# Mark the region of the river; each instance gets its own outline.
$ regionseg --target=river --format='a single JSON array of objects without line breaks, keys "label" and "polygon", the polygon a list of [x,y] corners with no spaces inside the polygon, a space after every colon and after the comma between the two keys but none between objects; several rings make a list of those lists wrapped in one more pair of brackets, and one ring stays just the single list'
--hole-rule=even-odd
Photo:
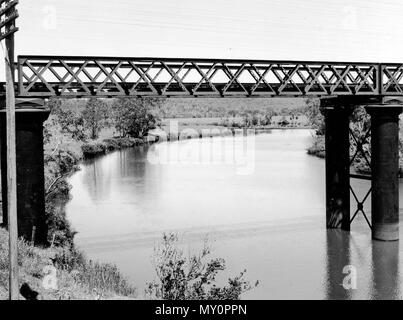
[{"label": "river", "polygon": [[[186,251],[197,251],[207,236],[213,250],[213,256],[225,258],[227,267],[218,278],[220,283],[246,269],[246,278],[252,282],[259,280],[258,287],[244,294],[243,299],[400,299],[402,295],[399,244],[371,241],[370,230],[361,214],[353,222],[351,233],[325,229],[325,172],[324,161],[306,154],[306,149],[311,143],[312,133],[309,129],[277,130],[249,137],[221,137],[165,142],[143,147],[123,150],[83,163],[80,170],[70,178],[72,200],[67,204],[66,211],[73,228],[78,231],[75,242],[91,259],[114,263],[139,289],[140,298],[146,283],[155,277],[152,261],[153,251],[163,232],[172,231],[177,232]],[[353,181],[353,186],[359,197],[364,197],[369,185],[367,181]],[[370,215],[368,205],[370,198],[364,209]],[[355,205],[352,197],[352,208],[355,212]]]}]

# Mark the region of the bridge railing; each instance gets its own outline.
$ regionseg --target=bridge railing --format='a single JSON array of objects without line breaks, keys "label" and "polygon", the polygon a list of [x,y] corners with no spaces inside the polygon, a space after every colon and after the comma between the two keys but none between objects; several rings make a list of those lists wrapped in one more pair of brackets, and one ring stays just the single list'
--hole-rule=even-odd
[{"label": "bridge railing", "polygon": [[103,96],[107,97],[120,96],[231,96],[261,97],[266,96],[318,96],[341,95],[403,95],[403,64],[395,64],[292,61],[236,60],[200,59],[147,58],[76,57],[55,56],[19,56],[17,64],[18,82],[18,94],[22,97],[43,97],[58,96],[69,97]]}]

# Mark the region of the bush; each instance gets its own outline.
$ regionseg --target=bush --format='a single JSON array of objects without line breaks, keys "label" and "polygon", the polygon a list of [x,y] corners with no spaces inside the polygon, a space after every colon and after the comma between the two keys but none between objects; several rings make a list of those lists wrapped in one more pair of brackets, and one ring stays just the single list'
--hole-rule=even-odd
[{"label": "bush", "polygon": [[325,158],[325,137],[321,135],[319,135],[314,137],[313,144],[307,149],[307,153],[310,155],[314,155],[320,158]]},{"label": "bush", "polygon": [[104,139],[103,142],[104,146],[105,144],[105,148],[107,151],[111,151],[116,150],[121,148],[121,146],[118,140],[116,139]]},{"label": "bush", "polygon": [[47,219],[48,233],[48,243],[55,246],[59,247],[66,246],[73,246],[74,237],[76,234],[66,216],[65,211],[63,206],[56,204],[59,197],[54,201],[46,201],[45,207],[45,211]]},{"label": "bush", "polygon": [[157,279],[147,284],[145,295],[149,298],[154,299],[179,300],[206,300],[210,299],[219,300],[225,300],[229,299],[234,300],[240,299],[241,294],[249,290],[258,285],[258,281],[253,287],[248,281],[244,280],[244,275],[246,271],[241,272],[237,277],[228,280],[228,285],[223,287],[218,287],[215,282],[218,272],[225,270],[225,263],[224,259],[217,258],[206,261],[211,252],[210,248],[205,241],[204,247],[200,253],[186,258],[183,253],[178,247],[178,239],[177,235],[171,234],[164,234],[161,245],[155,249],[154,262],[155,268],[157,275]]},{"label": "bush", "polygon": [[84,144],[81,146],[84,157],[92,157],[96,155],[105,153],[106,152],[106,148],[105,144],[98,142],[94,143],[90,143]]}]

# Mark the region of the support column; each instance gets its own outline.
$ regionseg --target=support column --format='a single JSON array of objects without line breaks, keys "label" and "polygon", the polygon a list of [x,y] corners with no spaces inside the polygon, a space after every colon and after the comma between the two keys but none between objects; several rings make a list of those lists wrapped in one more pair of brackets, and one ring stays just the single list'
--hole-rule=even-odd
[{"label": "support column", "polygon": [[[17,204],[18,226],[19,236],[31,242],[35,229],[35,244],[40,245],[47,245],[47,228],[45,210],[45,195],[43,137],[43,122],[49,117],[49,111],[39,107],[32,105],[29,101],[25,103],[20,101],[16,110],[16,151],[17,173]],[[3,212],[7,212],[7,180],[6,169],[7,165],[6,146],[6,123],[5,110],[0,110],[0,132],[1,154],[1,174],[2,188]],[[5,214],[3,220],[5,225],[9,224]]]},{"label": "support column", "polygon": [[350,180],[349,129],[349,121],[350,109],[349,107],[330,105],[324,101],[321,101],[321,106],[323,109],[325,117],[325,141],[326,155],[326,224],[328,229],[335,228],[340,228],[344,230],[350,230]]},{"label": "support column", "polygon": [[399,240],[399,182],[398,178],[399,162],[399,115],[402,110],[402,106],[392,105],[375,105],[366,107],[371,116],[371,150],[372,190],[372,215],[372,238],[387,241]]}]

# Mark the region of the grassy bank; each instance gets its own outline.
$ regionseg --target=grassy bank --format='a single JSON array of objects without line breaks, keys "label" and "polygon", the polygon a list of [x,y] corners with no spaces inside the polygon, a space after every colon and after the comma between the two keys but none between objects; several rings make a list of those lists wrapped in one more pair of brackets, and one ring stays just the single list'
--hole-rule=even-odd
[{"label": "grassy bank", "polygon": [[318,136],[315,136],[313,140],[312,145],[307,149],[307,153],[310,155],[312,155],[316,156],[320,158],[325,158],[325,137],[322,135]]},{"label": "grassy bank", "polygon": [[[135,298],[137,295],[136,289],[125,280],[114,265],[108,264],[101,264],[92,262],[76,251],[60,247],[53,247],[44,249],[33,246],[24,241],[20,240],[18,244],[19,254],[18,258],[19,266],[19,281],[21,285],[27,283],[31,289],[39,294],[38,299],[55,300],[64,299],[79,300],[98,299],[122,299]],[[0,229],[0,300],[8,299],[8,234],[4,229]],[[44,283],[45,277],[52,270],[56,270],[56,281],[50,290]]]},{"label": "grassy bank", "polygon": [[[98,139],[77,139],[67,130],[61,126],[60,116],[56,113],[52,112],[45,124],[44,136],[45,184],[45,206],[48,229],[48,236],[49,248],[37,248],[21,240],[19,245],[20,285],[26,283],[41,295],[43,299],[109,299],[132,298],[136,296],[136,289],[131,285],[114,265],[106,263],[99,263],[91,261],[75,247],[74,242],[75,231],[68,221],[65,211],[65,204],[70,198],[69,192],[71,187],[68,183],[68,177],[77,170],[81,161],[98,155],[105,154],[112,151],[143,144],[145,140],[128,137],[123,138],[119,137],[114,128],[106,127],[99,131]],[[8,297],[8,245],[7,234],[6,230],[0,230],[0,300]],[[57,269],[58,290],[46,290],[41,283],[49,266]]]},{"label": "grassy bank", "polygon": [[127,137],[119,138],[121,137],[113,137],[105,139],[99,141],[93,141],[85,143],[81,146],[82,153],[84,158],[89,158],[100,155],[106,154],[106,153],[126,148],[142,145],[144,144],[144,140],[142,139]]},{"label": "grassy bank", "polygon": [[[52,137],[45,146],[46,213],[49,227],[48,239],[51,244],[51,248],[40,248],[34,247],[21,239],[19,243],[20,285],[27,283],[31,288],[39,293],[41,299],[85,299],[122,299],[135,298],[137,294],[134,286],[130,284],[113,264],[92,262],[74,246],[74,238],[75,232],[67,219],[64,209],[65,204],[70,198],[69,194],[70,186],[67,181],[68,177],[77,170],[80,162],[85,159],[116,150],[143,144],[142,139],[112,137],[108,132],[104,133],[100,139],[83,142],[72,141],[59,133],[53,132]],[[0,299],[8,299],[8,235],[5,229],[0,229]],[[57,290],[45,289],[42,283],[49,265],[57,269]]]}]

